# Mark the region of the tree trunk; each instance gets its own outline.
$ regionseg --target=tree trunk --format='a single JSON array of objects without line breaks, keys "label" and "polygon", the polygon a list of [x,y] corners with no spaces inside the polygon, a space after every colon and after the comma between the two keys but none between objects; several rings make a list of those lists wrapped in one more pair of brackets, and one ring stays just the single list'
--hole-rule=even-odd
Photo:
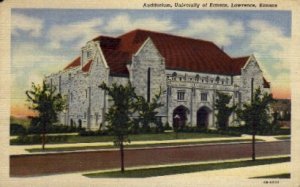
[{"label": "tree trunk", "polygon": [[124,149],[123,140],[121,140],[120,143],[120,149],[121,163],[121,171],[123,174],[125,170],[124,167]]},{"label": "tree trunk", "polygon": [[256,159],[255,146],[255,142],[256,128],[254,123],[252,127],[253,128],[252,131],[253,129],[252,136],[252,161],[255,161]]},{"label": "tree trunk", "polygon": [[45,132],[46,134],[45,130],[46,132],[45,128],[45,124],[43,124],[42,135],[42,150],[46,149],[45,148]]}]

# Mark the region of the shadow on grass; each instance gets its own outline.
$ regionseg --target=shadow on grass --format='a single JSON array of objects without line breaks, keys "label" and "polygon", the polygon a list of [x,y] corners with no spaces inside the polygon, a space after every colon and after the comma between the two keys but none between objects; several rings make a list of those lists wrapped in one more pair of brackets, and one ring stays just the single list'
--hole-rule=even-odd
[{"label": "shadow on grass", "polygon": [[253,177],[252,179],[267,178],[276,178],[274,179],[278,178],[282,178],[289,179],[290,177],[290,173],[282,173],[284,174],[270,175],[257,177]]},{"label": "shadow on grass", "polygon": [[92,178],[106,178],[104,177],[113,178],[140,178],[160,176],[177,174],[197,172],[203,171],[214,170],[233,168],[252,166],[261,165],[271,164],[284,162],[288,162],[290,161],[290,157],[280,157],[282,158],[261,159],[254,161],[250,160],[246,161],[226,162],[219,163],[201,164],[191,165],[175,166],[161,167],[157,168],[141,169],[128,170],[123,173],[119,171],[102,172],[96,173],[84,174],[84,176]]}]

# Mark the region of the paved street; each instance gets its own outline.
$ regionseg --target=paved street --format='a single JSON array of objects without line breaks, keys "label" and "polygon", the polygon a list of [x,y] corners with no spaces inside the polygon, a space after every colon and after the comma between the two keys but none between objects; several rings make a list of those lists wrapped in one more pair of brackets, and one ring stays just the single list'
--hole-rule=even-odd
[{"label": "paved street", "polygon": [[[27,155],[10,155],[10,176],[30,176],[61,173],[72,172],[86,171],[117,168],[119,167],[119,152],[117,151],[107,150],[109,151],[91,151],[67,153],[37,154]],[[230,144],[186,146],[162,148],[132,149],[127,149],[125,152],[125,167],[153,165],[176,163],[184,162],[205,161],[220,160],[242,158],[246,158],[251,156],[251,144],[247,143],[242,143],[238,144]],[[276,142],[261,142],[256,144],[257,156],[264,156],[290,154],[290,141],[278,141]]]},{"label": "paved street", "polygon": [[[88,178],[83,176],[81,172],[77,173],[72,173],[31,177],[14,178],[10,181],[9,186],[18,186],[22,183],[22,186],[32,186],[33,182],[37,186],[69,186],[72,180],[72,187],[91,186],[106,186],[104,187],[129,186],[131,187],[136,186],[150,187],[157,186],[202,186],[237,186],[233,182],[239,181],[240,186],[261,186],[266,179],[250,179],[248,178],[270,175],[285,173],[290,173],[291,169],[291,165],[289,162],[266,165],[244,167],[240,168],[236,168],[198,172],[180,174],[145,178]],[[281,186],[291,186],[288,179],[280,182]],[[242,181],[244,185],[240,185]],[[223,184],[225,179],[226,184]]]}]

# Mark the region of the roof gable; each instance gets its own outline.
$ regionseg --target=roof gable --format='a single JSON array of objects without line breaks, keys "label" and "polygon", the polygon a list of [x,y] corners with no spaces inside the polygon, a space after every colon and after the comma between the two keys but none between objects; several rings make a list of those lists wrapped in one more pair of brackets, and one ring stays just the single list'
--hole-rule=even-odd
[{"label": "roof gable", "polygon": [[229,65],[231,61],[231,58],[214,44],[214,43],[202,40],[199,40],[185,37],[162,33],[150,31],[140,30],[135,30],[118,37],[122,41],[117,49],[133,54],[140,48],[147,38],[151,38],[154,44],[157,48],[159,52],[165,59],[166,69],[176,69],[181,70],[203,72],[210,73],[227,74],[231,74]]},{"label": "roof gable", "polygon": [[81,62],[81,57],[78,57],[75,59],[64,68],[64,70],[66,70],[79,66]]},{"label": "roof gable", "polygon": [[[207,41],[168,34],[137,29],[119,36],[118,37],[100,36],[93,39],[93,41],[99,41],[101,50],[112,74],[123,74],[128,75],[128,71],[126,65],[132,61],[132,58],[138,51],[148,38],[150,38],[157,50],[165,60],[166,69],[172,69],[177,70],[198,72],[231,75],[237,75],[241,74],[241,70],[246,64],[249,57],[232,58],[214,44],[214,43]],[[75,67],[80,65],[80,57],[78,57],[68,65],[65,69]],[[82,68],[86,70],[88,68]]]},{"label": "roof gable", "polygon": [[85,72],[89,72],[91,67],[92,61],[93,60],[89,60],[88,63],[87,63],[82,67],[82,71]]},{"label": "roof gable", "polygon": [[232,74],[236,75],[240,75],[241,74],[241,70],[247,63],[250,57],[251,56],[246,56],[244,57],[233,58],[232,60],[231,67],[231,70]]}]

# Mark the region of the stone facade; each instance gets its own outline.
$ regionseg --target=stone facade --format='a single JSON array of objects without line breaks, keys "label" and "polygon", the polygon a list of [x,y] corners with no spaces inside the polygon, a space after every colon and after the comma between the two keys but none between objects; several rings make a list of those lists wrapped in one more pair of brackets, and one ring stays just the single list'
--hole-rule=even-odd
[{"label": "stone facade", "polygon": [[[216,98],[216,92],[223,92],[232,96],[231,103],[240,105],[251,100],[251,91],[259,87],[266,92],[270,92],[270,88],[266,84],[261,70],[258,63],[253,55],[249,56],[245,61],[240,71],[240,74],[230,75],[214,73],[196,72],[183,70],[171,69],[166,66],[165,57],[160,53],[152,39],[148,37],[139,48],[131,57],[131,62],[127,62],[128,75],[113,74],[101,47],[101,41],[89,41],[81,50],[80,60],[72,64],[78,63],[59,72],[46,76],[45,81],[55,87],[66,98],[67,104],[67,109],[60,114],[60,123],[67,125],[81,126],[91,130],[96,130],[103,128],[105,125],[104,115],[110,105],[108,96],[98,87],[103,81],[109,85],[116,83],[126,85],[129,80],[136,89],[137,94],[143,96],[149,100],[161,90],[162,91],[161,102],[165,105],[160,110],[158,116],[165,125],[167,121],[171,125],[174,123],[179,123],[190,126],[202,126],[208,128],[216,128],[216,123],[214,106]],[[233,120],[236,114],[232,114],[229,124],[234,125]]]}]

